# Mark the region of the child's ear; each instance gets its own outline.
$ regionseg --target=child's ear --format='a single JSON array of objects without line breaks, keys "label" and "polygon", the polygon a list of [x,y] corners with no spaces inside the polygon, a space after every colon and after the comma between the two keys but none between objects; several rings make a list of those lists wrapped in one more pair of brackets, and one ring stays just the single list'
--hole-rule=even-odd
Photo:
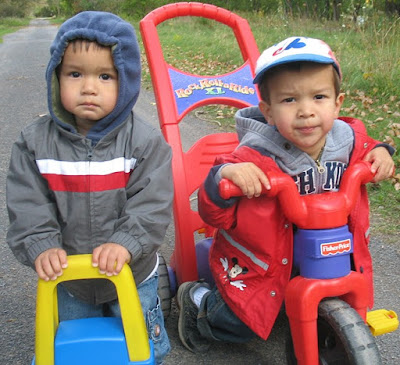
[{"label": "child's ear", "polygon": [[265,119],[270,125],[274,125],[274,123],[270,114],[271,108],[269,104],[266,101],[262,100],[259,103],[259,108]]},{"label": "child's ear", "polygon": [[345,94],[344,93],[341,93],[337,96],[336,100],[335,105],[336,103],[336,117],[338,117],[342,106],[345,98]]}]

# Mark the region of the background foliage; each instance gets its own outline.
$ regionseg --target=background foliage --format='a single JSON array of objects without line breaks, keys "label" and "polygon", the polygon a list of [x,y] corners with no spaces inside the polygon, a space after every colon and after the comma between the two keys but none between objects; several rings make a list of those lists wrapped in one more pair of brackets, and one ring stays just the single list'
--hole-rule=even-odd
[{"label": "background foliage", "polygon": [[[286,14],[333,20],[338,20],[344,16],[349,16],[358,21],[373,11],[385,12],[388,16],[400,16],[400,0],[212,0],[201,2],[217,5],[232,11],[275,12],[280,11]],[[100,10],[113,12],[127,16],[142,17],[150,11],[160,6],[177,1],[152,0],[40,0],[2,0],[0,4],[0,17],[16,17],[27,16],[33,13],[38,16],[63,16],[67,17],[84,10]]]}]

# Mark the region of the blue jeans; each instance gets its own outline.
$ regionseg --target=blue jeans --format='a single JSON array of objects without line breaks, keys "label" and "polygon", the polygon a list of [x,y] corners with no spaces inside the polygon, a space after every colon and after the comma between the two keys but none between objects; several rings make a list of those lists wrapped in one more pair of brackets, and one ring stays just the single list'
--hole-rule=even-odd
[{"label": "blue jeans", "polygon": [[202,336],[210,340],[214,340],[232,343],[244,343],[249,341],[256,337],[255,333],[246,326],[233,312],[222,298],[221,295],[216,287],[215,287],[204,296],[201,303],[197,320],[197,326],[199,331]]},{"label": "blue jeans", "polygon": [[[137,287],[138,292],[149,336],[149,338],[153,341],[155,358],[157,364],[161,364],[163,359],[169,352],[171,348],[168,336],[164,324],[164,320],[159,298],[157,294],[158,278],[158,274],[155,275]],[[59,320],[62,321],[81,318],[98,317],[110,316],[117,317],[121,317],[120,308],[117,300],[103,304],[95,305],[84,302],[76,298],[65,289],[62,285],[57,285],[58,299]]]}]

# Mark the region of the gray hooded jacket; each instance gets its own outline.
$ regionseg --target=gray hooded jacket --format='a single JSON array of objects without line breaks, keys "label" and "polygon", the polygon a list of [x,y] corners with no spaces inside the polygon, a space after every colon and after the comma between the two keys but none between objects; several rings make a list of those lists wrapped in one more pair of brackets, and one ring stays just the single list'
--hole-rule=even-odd
[{"label": "gray hooded jacket", "polygon": [[[47,249],[58,247],[65,249],[69,255],[91,253],[94,248],[106,242],[114,242],[126,247],[132,256],[131,266],[137,285],[153,272],[157,263],[157,251],[162,243],[170,219],[173,194],[171,170],[171,150],[159,131],[138,118],[132,111],[140,90],[140,53],[133,27],[115,15],[99,12],[83,12],[65,22],[61,27],[51,47],[51,57],[47,68],[48,100],[50,115],[42,117],[24,129],[13,147],[7,182],[7,204],[10,222],[6,240],[17,259],[24,264],[34,267],[35,258]],[[96,123],[85,137],[76,132],[73,117],[61,105],[56,71],[68,42],[76,38],[85,38],[111,47],[113,58],[119,77],[119,92],[116,106],[111,113]],[[115,286],[106,280],[86,281],[65,283],[71,293],[87,302],[101,303],[116,299]]]},{"label": "gray hooded jacket", "polygon": [[270,157],[276,162],[280,169],[294,178],[299,188],[300,194],[320,193],[338,189],[341,177],[350,160],[351,154],[354,147],[354,134],[352,128],[345,122],[341,120],[335,120],[333,127],[327,135],[326,142],[321,158],[320,163],[324,168],[322,173],[318,172],[318,167],[315,161],[306,153],[299,149],[283,137],[275,127],[268,124],[258,107],[250,107],[239,110],[236,114],[236,127],[241,147],[242,145],[248,146]]},{"label": "gray hooded jacket", "polygon": [[[353,128],[346,121],[339,119],[335,120],[332,129],[327,133],[325,145],[318,162],[319,166],[309,155],[295,146],[281,135],[275,126],[269,125],[257,106],[239,109],[235,114],[237,135],[241,146],[248,146],[264,155],[271,157],[282,171],[293,177],[301,195],[334,191],[339,189],[341,178],[351,159],[355,145],[355,136]],[[375,142],[375,147],[385,147],[392,156],[395,150],[388,144]],[[366,143],[364,148],[369,147]]]}]

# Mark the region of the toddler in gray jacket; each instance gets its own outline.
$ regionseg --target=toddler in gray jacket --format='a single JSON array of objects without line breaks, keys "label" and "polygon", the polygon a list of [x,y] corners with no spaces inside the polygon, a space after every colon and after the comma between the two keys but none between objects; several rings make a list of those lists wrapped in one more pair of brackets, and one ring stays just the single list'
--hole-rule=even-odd
[{"label": "toddler in gray jacket", "polygon": [[[10,222],[7,241],[17,259],[24,264],[33,267],[42,280],[55,280],[68,265],[68,255],[92,254],[92,265],[108,276],[117,275],[125,263],[129,264],[134,275],[150,336],[154,344],[158,364],[171,349],[157,295],[157,270],[159,261],[157,251],[162,243],[170,219],[173,193],[171,169],[171,150],[158,130],[137,117],[132,109],[139,95],[141,72],[140,53],[134,29],[131,24],[112,14],[103,12],[82,12],[62,24],[50,49],[51,54],[46,73],[49,114],[40,118],[24,129],[13,147],[7,182],[7,204]],[[58,285],[59,320],[120,314],[115,288],[107,279],[64,282]]]}]

